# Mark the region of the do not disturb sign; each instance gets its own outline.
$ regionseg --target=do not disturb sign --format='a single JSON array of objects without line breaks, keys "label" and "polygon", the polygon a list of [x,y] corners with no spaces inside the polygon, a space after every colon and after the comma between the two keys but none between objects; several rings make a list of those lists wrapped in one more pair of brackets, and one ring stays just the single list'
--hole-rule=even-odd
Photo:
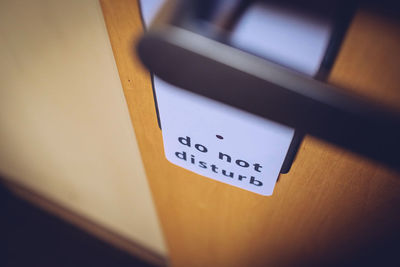
[{"label": "do not disturb sign", "polygon": [[[170,85],[154,76],[154,87],[157,100],[166,158],[174,164],[201,175],[234,186],[263,195],[271,195],[294,134],[294,129],[290,128],[201,96]],[[331,22],[319,17],[311,17],[273,4],[262,2],[251,6],[242,17],[231,36],[231,42],[237,46],[269,59],[310,76],[316,75],[326,51],[331,35]],[[143,17],[147,25],[159,8],[163,0],[141,1]],[[228,95],[230,88],[224,88]]]},{"label": "do not disturb sign", "polygon": [[170,85],[157,78],[155,78],[155,85],[163,137],[165,154],[167,159],[174,164],[206,177],[228,184],[263,195],[271,195],[294,133],[293,129],[281,125],[243,111]]}]

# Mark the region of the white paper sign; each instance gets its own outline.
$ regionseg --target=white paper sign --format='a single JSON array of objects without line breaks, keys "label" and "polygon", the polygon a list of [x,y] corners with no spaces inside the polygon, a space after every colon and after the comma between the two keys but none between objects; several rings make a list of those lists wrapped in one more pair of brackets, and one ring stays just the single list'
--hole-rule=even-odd
[{"label": "white paper sign", "polygon": [[[165,156],[171,163],[206,177],[262,195],[271,195],[293,136],[295,130],[241,110],[173,86],[154,76],[154,83],[162,130]],[[259,49],[259,43],[265,43],[266,38],[259,39],[260,33],[253,31],[260,28],[254,26],[257,22],[270,24],[275,22],[259,14],[267,10],[264,6],[257,6],[248,12],[239,23],[232,40],[241,46]],[[306,54],[295,60],[297,65],[303,66],[299,71],[312,75],[314,70],[319,66],[322,55],[313,55],[309,61]],[[324,46],[329,36],[323,29],[319,29],[311,34],[316,41],[317,46]],[[157,9],[146,1],[142,1],[142,8],[145,21],[149,21]],[[271,39],[264,54],[268,55],[274,48],[280,44]],[[310,25],[300,23],[299,27],[292,29],[297,32]],[[316,53],[322,53],[326,48],[321,48]],[[286,34],[290,35],[290,30],[286,28]],[[298,53],[306,53],[299,48]],[[278,13],[274,15],[282,20]],[[313,51],[307,45],[307,51]],[[224,89],[229,93],[229,88]],[[156,1],[158,5],[161,1]],[[306,28],[305,32],[310,32]]]},{"label": "white paper sign", "polygon": [[293,129],[278,124],[226,105],[172,86],[157,79],[155,85],[161,123],[165,154],[167,159],[174,164],[204,176],[263,195],[271,195],[288,148],[293,135]]}]

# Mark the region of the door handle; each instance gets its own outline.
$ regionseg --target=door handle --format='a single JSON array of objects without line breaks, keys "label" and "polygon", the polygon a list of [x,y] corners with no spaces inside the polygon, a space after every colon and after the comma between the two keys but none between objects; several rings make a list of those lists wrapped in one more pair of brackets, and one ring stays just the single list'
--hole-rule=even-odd
[{"label": "door handle", "polygon": [[350,93],[343,89],[309,77],[237,48],[227,43],[224,33],[233,22],[226,23],[226,28],[222,32],[204,25],[204,18],[208,20],[207,12],[194,12],[194,8],[205,11],[200,6],[202,1],[181,1],[186,2],[178,6],[173,17],[144,34],[137,45],[137,51],[143,63],[154,73],[171,84],[263,117],[273,120],[373,159],[399,170],[400,132],[400,111]]}]

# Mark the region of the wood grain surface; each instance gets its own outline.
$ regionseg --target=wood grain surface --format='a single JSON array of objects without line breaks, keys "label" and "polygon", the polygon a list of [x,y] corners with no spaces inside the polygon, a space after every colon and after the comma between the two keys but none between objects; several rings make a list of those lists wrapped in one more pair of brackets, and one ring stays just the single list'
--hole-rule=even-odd
[{"label": "wood grain surface", "polygon": [[[265,197],[205,178],[170,164],[164,157],[161,132],[158,128],[149,72],[142,67],[133,50],[134,43],[143,31],[137,2],[129,0],[101,0],[102,7],[120,76],[151,189],[168,247],[172,266],[291,266],[333,264],[342,263],[356,255],[367,255],[373,251],[385,250],[386,244],[399,239],[400,207],[400,180],[399,174],[338,148],[307,136],[301,146],[297,157],[289,174],[281,175],[273,196]],[[333,82],[388,103],[398,104],[400,98],[399,85],[400,73],[398,67],[400,48],[399,30],[395,21],[366,10],[358,10],[329,79]]]}]

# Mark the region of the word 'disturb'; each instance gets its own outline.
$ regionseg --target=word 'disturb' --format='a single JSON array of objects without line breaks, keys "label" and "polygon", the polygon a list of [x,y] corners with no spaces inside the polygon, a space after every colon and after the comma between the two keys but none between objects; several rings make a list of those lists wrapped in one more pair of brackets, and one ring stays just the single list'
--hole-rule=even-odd
[{"label": "word 'disturb'", "polygon": [[[234,172],[218,167],[218,165],[209,163],[204,161],[197,160],[195,155],[191,153],[187,153],[185,150],[180,152],[175,152],[175,156],[181,160],[189,162],[194,165],[202,169],[208,169],[213,173],[227,178],[236,179],[243,182],[247,181],[251,184],[257,186],[262,186],[263,184],[259,179],[258,181],[254,175],[248,175],[238,174]],[[262,172],[262,166],[258,163],[250,163],[242,159],[234,159],[226,153],[218,152],[217,159],[221,161],[233,164],[232,168],[233,167],[237,168],[238,167],[254,172],[256,174]],[[205,154],[209,152],[208,148],[201,144],[197,143],[192,146],[192,142],[191,137],[187,136],[185,137],[179,137],[178,140],[179,143],[190,148],[193,148],[197,151]]]}]

